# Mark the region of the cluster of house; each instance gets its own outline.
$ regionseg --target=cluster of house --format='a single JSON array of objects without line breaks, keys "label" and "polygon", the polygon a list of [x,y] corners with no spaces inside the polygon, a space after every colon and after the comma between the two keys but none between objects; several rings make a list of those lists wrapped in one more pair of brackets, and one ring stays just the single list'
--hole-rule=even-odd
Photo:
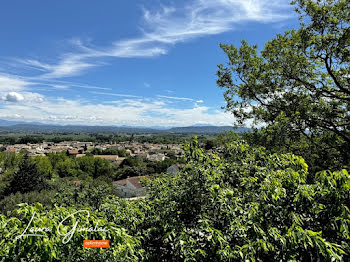
[{"label": "cluster of house", "polygon": [[[46,142],[39,144],[21,144],[11,145],[6,147],[6,152],[18,152],[22,150],[26,150],[32,156],[42,155],[43,156],[49,153],[53,153],[65,151],[70,155],[77,157],[85,156],[85,154],[95,148],[103,150],[110,149],[115,149],[117,150],[124,149],[126,156],[136,156],[144,158],[150,161],[163,161],[171,151],[175,157],[181,157],[183,153],[180,145],[174,144],[158,144],[131,142],[122,142],[115,144],[108,143],[100,144],[96,144],[92,142],[66,141],[61,143]],[[96,155],[93,157],[100,157],[116,163],[120,163],[125,159],[116,155]]]},{"label": "cluster of house", "polygon": [[[67,141],[63,141],[65,142],[56,143],[52,142],[45,142],[38,144],[30,144],[32,143],[24,144],[20,144],[10,145],[6,146],[6,148],[5,152],[19,152],[22,150],[28,151],[29,155],[35,156],[40,155],[44,156],[48,153],[55,153],[64,151],[69,150],[76,150],[80,151],[84,150],[84,147],[91,148],[93,147],[93,143],[91,142]],[[0,145],[1,148],[4,145]]]},{"label": "cluster of house", "polygon": [[[103,150],[110,149],[120,150],[124,148],[126,156],[136,156],[144,158],[150,161],[162,161],[169,156],[166,156],[172,151],[173,156],[180,157],[183,155],[183,151],[180,145],[174,144],[158,144],[131,142],[122,142],[115,144],[108,143],[102,144],[95,144],[92,142],[66,141],[61,143],[46,142],[39,144],[19,144],[8,146],[6,146],[6,152],[19,152],[22,150],[26,150],[31,156],[44,156],[49,153],[55,153],[64,151],[68,154],[74,157],[83,157],[88,152],[95,148]],[[113,182],[113,186],[116,188],[118,196],[124,198],[141,197],[146,195],[146,188],[143,182],[150,177],[146,176],[143,176],[141,177],[131,177]],[[112,163],[120,164],[125,158],[117,155],[94,155],[95,158],[102,158],[108,160]],[[172,165],[167,169],[167,173],[172,174],[176,174],[179,170],[179,165]],[[82,181],[73,181],[76,186],[80,185]],[[0,145],[1,148],[4,145]]]}]

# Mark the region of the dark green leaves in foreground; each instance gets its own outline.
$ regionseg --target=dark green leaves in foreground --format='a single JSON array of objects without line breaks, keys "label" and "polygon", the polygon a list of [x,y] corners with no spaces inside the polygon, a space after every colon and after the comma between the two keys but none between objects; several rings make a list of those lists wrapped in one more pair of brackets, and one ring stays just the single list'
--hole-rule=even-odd
[{"label": "dark green leaves in foreground", "polygon": [[346,170],[335,172],[319,172],[312,183],[307,184],[308,166],[302,158],[291,154],[271,155],[261,148],[252,148],[241,142],[228,145],[224,157],[213,154],[205,154],[197,147],[195,140],[187,150],[189,164],[184,172],[173,177],[165,176],[154,180],[151,190],[151,200],[154,207],[154,216],[151,220],[154,226],[145,249],[154,257],[162,256],[163,260],[208,261],[338,261],[349,259],[350,239],[349,231],[350,219],[349,205],[350,201],[350,177]]}]

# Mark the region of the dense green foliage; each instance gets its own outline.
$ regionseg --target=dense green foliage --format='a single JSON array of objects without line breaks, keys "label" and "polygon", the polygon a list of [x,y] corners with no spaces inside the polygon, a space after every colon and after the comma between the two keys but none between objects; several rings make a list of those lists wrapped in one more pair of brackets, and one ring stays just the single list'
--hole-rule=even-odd
[{"label": "dense green foliage", "polygon": [[[301,25],[299,29],[290,30],[278,35],[267,43],[260,53],[256,45],[251,46],[246,41],[242,41],[241,47],[237,48],[232,45],[221,45],[229,60],[227,66],[219,65],[217,85],[225,89],[224,95],[227,102],[226,109],[232,112],[240,125],[251,118],[256,124],[263,123],[263,129],[255,133],[261,133],[260,142],[267,140],[269,148],[276,149],[281,146],[288,150],[305,151],[324,156],[312,166],[316,171],[328,168],[338,169],[345,165],[349,165],[350,153],[350,84],[349,80],[350,44],[350,5],[348,0],[328,0],[324,1],[299,0],[295,1],[297,11],[300,15]],[[312,160],[312,156],[306,159]],[[335,159],[338,161],[326,161]]]},{"label": "dense green foliage", "polygon": [[110,148],[103,150],[99,148],[94,148],[91,152],[91,154],[96,155],[117,155],[121,157],[125,157],[126,156],[125,151],[127,150],[123,149],[116,149]]},{"label": "dense green foliage", "polygon": [[176,163],[176,161],[172,159],[165,159],[164,161],[154,162],[148,162],[143,159],[143,158],[134,157],[131,157],[124,159],[122,163],[121,162],[120,167],[116,172],[116,177],[119,179],[123,179],[129,177],[138,176],[142,176],[155,174],[159,174],[163,172],[166,172],[166,169],[171,165]]},{"label": "dense green foliage", "polygon": [[[182,144],[189,141],[193,135],[188,133],[184,134],[174,134],[170,133],[158,134],[138,134],[138,135],[127,133],[80,133],[69,132],[65,133],[49,133],[31,134],[31,135],[20,133],[0,133],[0,144],[11,145],[18,144],[37,143],[41,143],[44,141],[49,142],[58,143],[66,141],[84,141],[96,143],[108,143],[133,142],[163,144]],[[212,137],[216,134],[208,135],[203,135],[205,134],[199,136],[199,141],[203,141],[208,137]]]},{"label": "dense green foliage", "polygon": [[[142,250],[134,248],[139,245],[139,239],[129,236],[124,229],[112,222],[109,222],[99,214],[92,211],[79,213],[74,215],[73,222],[70,218],[71,225],[59,224],[64,219],[78,210],[72,208],[56,207],[51,210],[43,210],[43,207],[39,203],[34,206],[28,206],[22,203],[19,208],[13,212],[14,217],[8,220],[1,214],[0,219],[1,240],[2,246],[0,250],[0,257],[1,261],[100,261],[111,261],[112,256],[114,261],[136,261],[137,255],[142,255]],[[59,235],[58,230],[62,235],[67,233],[72,230],[74,221],[78,221],[79,227],[91,227],[92,224],[97,224],[101,227],[109,228],[110,232],[104,232],[94,233],[83,231],[75,233],[67,243],[62,243],[63,236]],[[107,249],[89,249],[83,248],[82,239],[92,239],[97,236],[98,239],[109,239],[113,244]],[[15,237],[21,235],[24,229],[29,222],[33,214],[35,215],[31,226],[37,228],[51,228],[51,232],[38,232],[46,237],[33,236],[29,237],[25,236],[18,239]]]},{"label": "dense green foliage", "polygon": [[34,164],[28,156],[29,155],[25,155],[18,168],[14,173],[11,181],[9,185],[7,194],[19,192],[21,193],[25,193],[45,188],[45,183],[44,179],[41,175],[35,163]]}]

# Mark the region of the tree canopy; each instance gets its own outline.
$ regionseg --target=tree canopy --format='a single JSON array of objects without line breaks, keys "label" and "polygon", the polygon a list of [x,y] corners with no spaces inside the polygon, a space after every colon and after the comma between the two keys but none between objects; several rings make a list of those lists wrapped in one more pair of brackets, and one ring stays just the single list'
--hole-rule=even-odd
[{"label": "tree canopy", "polygon": [[31,159],[26,154],[19,166],[18,170],[13,174],[12,180],[8,189],[10,191],[6,194],[19,192],[24,193],[36,190],[42,190],[45,186],[45,182],[35,163],[33,163]]},{"label": "tree canopy", "polygon": [[316,143],[316,148],[321,151],[335,150],[340,152],[337,156],[341,161],[340,165],[348,163],[350,156],[350,70],[349,66],[350,58],[350,2],[345,0],[326,0],[322,1],[304,0],[293,1],[300,16],[300,29],[289,30],[267,42],[264,48],[259,52],[257,45],[250,45],[244,40],[239,48],[232,45],[220,45],[228,58],[227,66],[219,65],[217,84],[225,90],[224,96],[227,103],[225,108],[235,116],[239,125],[252,118],[255,124],[265,130],[272,129],[273,133],[282,135],[279,139],[283,139],[283,143],[288,143],[284,137],[300,140],[300,135],[307,139],[311,145]]}]

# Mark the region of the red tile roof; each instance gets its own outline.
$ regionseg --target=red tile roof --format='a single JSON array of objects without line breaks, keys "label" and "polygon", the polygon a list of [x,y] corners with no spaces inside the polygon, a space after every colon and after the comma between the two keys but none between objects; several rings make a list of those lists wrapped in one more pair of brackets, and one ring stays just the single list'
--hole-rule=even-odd
[{"label": "red tile roof", "polygon": [[75,154],[79,154],[78,150],[70,150],[69,153],[71,155]]},{"label": "red tile roof", "polygon": [[121,179],[123,180],[114,181],[111,183],[119,185],[124,185],[122,186],[126,185],[127,179]]},{"label": "red tile roof", "polygon": [[145,178],[149,178],[149,176],[141,176],[139,177],[131,177],[129,178],[116,181],[113,182],[113,184],[115,184],[125,186],[127,183],[128,180],[135,188],[142,188],[143,186],[141,180]]},{"label": "red tile roof", "polygon": [[130,177],[132,178],[128,178],[127,181],[128,181],[136,188],[142,188],[141,179],[142,178],[136,177]]}]

